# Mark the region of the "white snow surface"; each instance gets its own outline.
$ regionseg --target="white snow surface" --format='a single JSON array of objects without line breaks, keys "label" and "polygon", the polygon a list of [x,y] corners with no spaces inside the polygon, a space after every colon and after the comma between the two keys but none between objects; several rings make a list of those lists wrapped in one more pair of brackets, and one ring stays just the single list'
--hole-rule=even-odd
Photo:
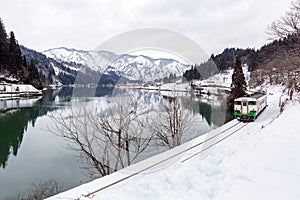
[{"label": "white snow surface", "polygon": [[37,89],[33,86],[29,84],[1,84],[0,87],[0,99],[2,98],[6,98],[17,97],[21,94],[31,94],[29,93],[40,94],[41,96],[42,92],[41,91]]},{"label": "white snow surface", "polygon": [[36,89],[36,88],[29,84],[7,84],[3,85],[0,85],[0,88],[2,92],[38,92],[40,91]]},{"label": "white snow surface", "polygon": [[[234,69],[229,69],[212,76],[209,78],[205,80],[194,80],[193,83],[200,86],[202,85],[206,86],[215,85],[227,87],[230,87],[232,82],[232,76]],[[242,67],[243,69],[243,71],[247,85],[249,85],[248,83],[250,80],[250,72],[248,72],[248,67],[246,64]]]},{"label": "white snow surface", "polygon": [[204,139],[209,136],[235,124],[236,120],[231,121],[223,126],[178,147],[138,163],[113,174],[80,186],[50,198],[48,200],[61,199],[67,199],[120,200],[124,200],[176,199],[180,200],[187,199],[212,200],[264,200],[268,199],[277,200],[287,199],[292,200],[298,200],[300,196],[300,138],[299,129],[300,107],[299,100],[287,103],[283,113],[279,114],[278,102],[283,88],[277,87],[268,87],[268,94],[274,94],[268,96],[268,107],[258,118],[212,148],[182,163],[184,159],[204,149],[206,146],[200,146],[165,163],[105,189],[88,197],[82,196],[100,188],[114,181],[127,176],[140,169],[153,164]]}]

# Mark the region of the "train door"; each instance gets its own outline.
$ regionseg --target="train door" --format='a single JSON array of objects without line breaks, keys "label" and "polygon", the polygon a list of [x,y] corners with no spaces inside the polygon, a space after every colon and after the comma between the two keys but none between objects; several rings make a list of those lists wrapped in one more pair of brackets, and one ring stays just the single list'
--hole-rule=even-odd
[{"label": "train door", "polygon": [[247,117],[248,113],[248,102],[246,101],[242,101],[241,111],[242,115],[246,115]]}]

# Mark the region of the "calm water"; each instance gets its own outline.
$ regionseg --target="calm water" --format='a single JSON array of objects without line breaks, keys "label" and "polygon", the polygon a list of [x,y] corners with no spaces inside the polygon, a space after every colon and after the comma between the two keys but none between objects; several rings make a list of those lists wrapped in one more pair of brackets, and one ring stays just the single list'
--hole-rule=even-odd
[{"label": "calm water", "polygon": [[[131,91],[129,92],[114,90],[110,88],[99,88],[96,90],[88,88],[82,88],[74,90],[73,88],[63,88],[60,90],[52,91],[40,98],[34,99],[10,100],[0,100],[0,199],[7,197],[13,197],[19,194],[26,195],[34,183],[42,182],[53,179],[63,185],[63,189],[65,190],[85,182],[89,181],[82,168],[83,164],[77,154],[77,153],[67,148],[68,142],[48,131],[54,127],[54,123],[49,116],[55,117],[58,111],[66,111],[72,107],[74,103],[83,102],[101,107],[104,102],[109,102],[113,101],[115,95],[125,95],[128,93],[140,99],[147,109],[152,109],[158,106],[164,101],[168,100],[167,94],[156,91]],[[179,94],[185,108],[195,115],[199,115],[201,127],[194,135],[186,137],[190,139],[206,132],[210,129],[221,125],[230,119],[230,115],[227,114],[224,105],[224,99],[215,97],[213,98],[201,97],[196,94]]]}]

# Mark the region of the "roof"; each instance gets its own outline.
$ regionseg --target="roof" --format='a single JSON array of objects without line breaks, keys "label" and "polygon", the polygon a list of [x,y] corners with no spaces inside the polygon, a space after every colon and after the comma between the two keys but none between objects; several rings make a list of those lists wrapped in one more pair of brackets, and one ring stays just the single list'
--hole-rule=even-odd
[{"label": "roof", "polygon": [[252,95],[246,96],[244,97],[248,97],[257,99],[267,94],[263,93],[255,93]]},{"label": "roof", "polygon": [[255,93],[251,95],[248,95],[241,97],[235,99],[250,98],[257,99],[266,95],[265,93],[258,92],[256,93]]}]

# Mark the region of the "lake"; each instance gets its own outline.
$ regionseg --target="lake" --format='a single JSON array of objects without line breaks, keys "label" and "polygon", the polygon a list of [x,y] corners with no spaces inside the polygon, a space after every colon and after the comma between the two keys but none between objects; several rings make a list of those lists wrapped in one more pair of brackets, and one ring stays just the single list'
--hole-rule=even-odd
[{"label": "lake", "polygon": [[[7,197],[15,197],[19,195],[26,195],[32,189],[33,184],[42,183],[48,180],[52,179],[62,185],[64,190],[71,188],[91,180],[91,178],[86,175],[84,163],[78,153],[68,148],[70,142],[55,134],[51,133],[56,125],[52,118],[59,117],[60,113],[67,113],[82,103],[92,108],[99,108],[104,107],[112,103],[117,96],[129,96],[134,99],[138,99],[142,107],[143,113],[148,113],[154,110],[159,110],[161,106],[164,102],[170,101],[175,96],[167,92],[140,90],[123,91],[111,88],[79,88],[65,87],[58,90],[48,91],[43,97],[28,99],[0,100],[0,199]],[[191,93],[176,93],[177,98],[179,98],[184,109],[197,118],[197,128],[193,133],[184,137],[183,141],[189,140],[207,132],[211,129],[222,125],[231,119],[231,114],[226,112],[226,106],[224,95],[216,96],[204,96]],[[148,157],[162,151],[162,148],[149,148],[146,154],[142,155],[137,161]]]}]

